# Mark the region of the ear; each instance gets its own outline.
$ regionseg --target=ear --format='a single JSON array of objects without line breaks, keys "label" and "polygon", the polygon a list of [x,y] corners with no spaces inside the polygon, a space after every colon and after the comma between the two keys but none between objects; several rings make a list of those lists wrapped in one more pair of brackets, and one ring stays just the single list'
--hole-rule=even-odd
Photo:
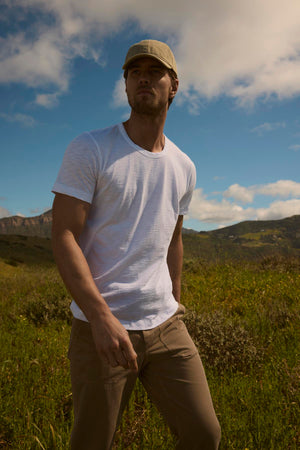
[{"label": "ear", "polygon": [[171,98],[173,99],[175,96],[178,90],[179,84],[179,80],[177,79],[173,79],[172,77],[171,82],[170,95],[170,99]]}]

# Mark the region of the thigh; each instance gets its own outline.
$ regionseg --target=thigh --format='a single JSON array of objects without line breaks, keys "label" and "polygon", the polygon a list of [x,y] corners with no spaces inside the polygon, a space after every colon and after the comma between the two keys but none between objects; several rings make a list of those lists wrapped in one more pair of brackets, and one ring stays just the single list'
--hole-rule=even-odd
[{"label": "thigh", "polygon": [[208,384],[200,357],[196,348],[182,320],[175,320],[161,329],[160,338],[161,351],[157,350],[149,360],[142,373],[141,379],[150,396],[168,423],[171,429],[178,437],[178,448],[201,449],[212,449],[217,448],[220,437],[220,430],[213,406]]},{"label": "thigh", "polygon": [[75,319],[73,323],[69,350],[74,412],[74,424],[71,439],[71,446],[72,450],[86,448],[90,450],[110,449],[113,438],[122,413],[128,401],[136,379],[136,375],[121,367],[114,368],[101,360],[97,354],[89,324]]}]

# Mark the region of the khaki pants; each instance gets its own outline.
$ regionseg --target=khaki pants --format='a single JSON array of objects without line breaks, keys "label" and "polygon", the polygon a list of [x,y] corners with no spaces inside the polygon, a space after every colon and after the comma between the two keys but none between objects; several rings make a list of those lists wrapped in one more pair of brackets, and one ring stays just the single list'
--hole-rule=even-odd
[{"label": "khaki pants", "polygon": [[154,329],[142,331],[129,331],[129,335],[138,357],[138,375],[121,367],[114,368],[103,362],[97,355],[89,323],[74,319],[72,329],[69,352],[75,417],[71,440],[71,450],[107,450],[111,448],[115,432],[138,376],[150,397],[165,419],[173,433],[178,437],[177,449],[187,450],[198,449],[217,449],[220,441],[220,428],[214,410],[204,371],[198,352],[181,319],[185,308],[180,304],[177,312],[168,320]]}]

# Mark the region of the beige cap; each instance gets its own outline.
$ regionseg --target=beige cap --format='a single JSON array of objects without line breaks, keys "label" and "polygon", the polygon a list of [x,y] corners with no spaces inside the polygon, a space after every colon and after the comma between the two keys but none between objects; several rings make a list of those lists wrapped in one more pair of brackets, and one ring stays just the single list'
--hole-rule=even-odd
[{"label": "beige cap", "polygon": [[121,69],[126,70],[129,64],[137,58],[149,56],[154,58],[161,62],[164,66],[168,68],[173,70],[177,77],[177,68],[175,59],[174,55],[168,45],[163,42],[155,40],[143,40],[131,46],[128,51],[125,59],[125,63]]}]

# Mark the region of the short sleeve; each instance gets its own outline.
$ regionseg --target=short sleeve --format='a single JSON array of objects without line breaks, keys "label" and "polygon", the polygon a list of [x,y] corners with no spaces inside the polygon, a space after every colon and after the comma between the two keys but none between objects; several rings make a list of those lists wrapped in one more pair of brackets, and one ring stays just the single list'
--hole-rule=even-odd
[{"label": "short sleeve", "polygon": [[182,215],[186,215],[188,212],[189,207],[192,197],[193,193],[196,183],[196,171],[195,167],[193,163],[191,163],[190,175],[188,179],[189,180],[188,182],[187,189],[180,201],[179,208],[179,214]]},{"label": "short sleeve", "polygon": [[52,190],[55,193],[59,193],[71,196],[87,202],[92,203],[98,175],[99,171],[99,152],[95,142],[89,133],[84,133],[76,138],[70,143],[65,152],[62,164]]}]

